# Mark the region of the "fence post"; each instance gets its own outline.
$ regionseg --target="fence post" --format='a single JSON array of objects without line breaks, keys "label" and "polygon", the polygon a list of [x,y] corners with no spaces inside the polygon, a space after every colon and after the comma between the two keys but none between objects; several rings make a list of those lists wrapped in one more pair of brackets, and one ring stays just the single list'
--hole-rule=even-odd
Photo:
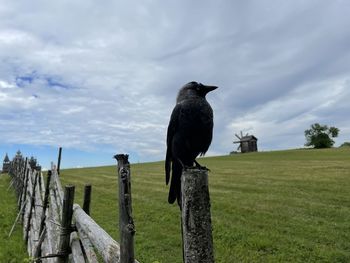
[{"label": "fence post", "polygon": [[60,235],[58,249],[58,255],[60,255],[57,259],[57,263],[64,263],[68,262],[68,258],[70,251],[70,236],[72,228],[71,226],[72,222],[73,210],[74,195],[75,187],[71,185],[69,185],[65,187],[65,190],[62,209],[62,218],[60,231]]},{"label": "fence post", "polygon": [[57,173],[60,174],[60,167],[61,161],[62,147],[59,147],[58,164],[57,162]]},{"label": "fence post", "polygon": [[181,179],[182,199],[182,221],[183,237],[184,263],[213,263],[214,259],[212,233],[210,209],[210,201],[208,185],[208,172],[206,169],[188,168],[183,171]]},{"label": "fence post", "polygon": [[120,243],[120,263],[134,263],[134,240],[135,228],[132,215],[131,183],[130,170],[130,165],[128,159],[128,155],[122,154],[118,154],[114,156],[118,163],[118,173],[119,195],[119,221]]},{"label": "fence post", "polygon": [[84,190],[83,209],[84,210],[86,214],[90,215],[90,208],[91,198],[91,194],[92,186],[90,184],[86,184],[88,185],[85,185]]}]

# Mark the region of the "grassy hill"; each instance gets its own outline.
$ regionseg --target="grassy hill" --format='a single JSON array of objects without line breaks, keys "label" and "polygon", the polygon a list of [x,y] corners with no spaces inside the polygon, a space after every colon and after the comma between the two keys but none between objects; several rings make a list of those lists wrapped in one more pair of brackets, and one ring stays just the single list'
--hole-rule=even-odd
[{"label": "grassy hill", "polygon": [[[210,168],[209,181],[215,253],[216,262],[350,262],[350,148],[346,147],[338,149],[312,150],[297,150],[266,152],[199,159],[200,163]],[[179,208],[175,205],[168,205],[167,200],[168,189],[165,185],[164,172],[164,161],[155,163],[133,164],[131,168],[132,178],[133,213],[137,230],[135,238],[135,256],[142,262],[182,262]],[[76,184],[76,202],[81,203],[84,183],[93,184],[91,214],[94,219],[118,241],[117,187],[116,166],[62,170],[62,184]],[[21,241],[21,231],[17,231],[9,241],[5,236],[14,220],[16,213],[14,195],[5,191],[9,183],[8,176],[0,178],[0,228],[2,232],[0,243],[0,260],[18,259],[26,256]]]},{"label": "grassy hill", "polygon": [[[209,180],[212,205],[213,232],[216,262],[350,262],[350,148],[341,149],[277,151],[207,158],[199,159],[200,163],[210,168]],[[168,189],[165,185],[163,162],[132,164],[132,192],[134,217],[137,230],[135,238],[136,248],[136,257],[142,262],[182,262],[179,210],[176,205],[168,205],[167,200]],[[116,166],[79,169],[62,170],[62,184],[71,183],[77,185],[76,201],[81,203],[84,183],[93,184],[92,201],[92,217],[118,241],[117,189]]]}]

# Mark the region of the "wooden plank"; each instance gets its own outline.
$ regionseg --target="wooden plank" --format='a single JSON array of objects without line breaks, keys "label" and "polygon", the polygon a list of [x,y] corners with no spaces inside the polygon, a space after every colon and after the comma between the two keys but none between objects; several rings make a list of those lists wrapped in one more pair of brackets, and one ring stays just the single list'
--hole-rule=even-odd
[{"label": "wooden plank", "polygon": [[63,191],[59,178],[58,174],[56,170],[52,170],[52,188],[54,189],[55,197],[57,201],[57,204],[61,207],[63,203],[63,199],[64,195]]},{"label": "wooden plank", "polygon": [[43,250],[45,249],[41,248],[44,246],[44,242],[46,234],[46,228],[45,226],[42,230],[41,235],[40,233],[39,239],[34,250],[33,256],[34,258],[35,259],[39,257],[40,257],[42,249]]},{"label": "wooden plank", "polygon": [[[47,209],[46,212],[46,219],[45,224],[47,231],[47,240],[46,238],[47,244],[47,249],[46,253],[42,253],[43,256],[47,256],[48,254],[52,254],[56,252],[57,242],[58,237],[55,231],[56,229],[54,226],[54,224],[52,222],[53,219],[50,212],[50,209]],[[50,261],[53,262],[53,260]]]},{"label": "wooden plank", "polygon": [[[43,231],[45,228],[45,237],[46,235],[46,229],[45,225],[46,217],[46,211],[48,207],[49,199],[49,193],[50,189],[49,189],[51,178],[51,171],[48,171],[47,181],[46,186],[44,189],[42,184],[40,188],[40,189],[45,191],[44,195],[44,199],[43,201],[41,217],[37,219],[39,219],[40,220],[39,225],[39,229],[38,233],[41,238],[42,236]],[[42,255],[42,249],[41,247],[43,243],[43,241],[39,242],[34,255],[36,258]],[[42,178],[42,183],[43,183],[43,179]],[[42,173],[41,176],[42,177]]]},{"label": "wooden plank", "polygon": [[50,237],[50,241],[52,245],[52,249],[53,249],[52,253],[56,253],[57,251],[57,242],[59,235],[59,231],[60,219],[57,205],[55,196],[52,188],[50,188],[50,202],[48,210],[47,220],[49,220],[48,224],[47,222],[46,224],[48,228],[48,234]]},{"label": "wooden plank", "polygon": [[34,208],[35,204],[35,188],[37,183],[38,175],[39,174],[35,173],[34,183],[32,189],[30,199],[30,203],[28,208],[29,212],[26,224],[26,228],[25,241],[26,245],[28,242],[28,236],[31,226],[31,222]]},{"label": "wooden plank", "polygon": [[86,256],[86,262],[91,263],[98,263],[98,260],[96,254],[94,250],[94,247],[91,242],[89,238],[85,232],[80,228],[78,228],[78,230],[79,236],[83,246],[84,252]]},{"label": "wooden plank", "polygon": [[81,247],[78,235],[77,236],[77,232],[72,232],[71,235],[70,239],[70,243],[72,254],[72,261],[78,263],[84,263],[85,261],[85,259]]},{"label": "wooden plank", "polygon": [[20,196],[18,200],[19,201],[18,208],[19,209],[21,209],[23,200],[23,198],[25,195],[24,183],[25,179],[26,171],[29,164],[28,165],[28,160],[26,157],[25,161],[25,165],[23,173],[23,177],[21,177],[21,181],[22,185],[20,193]]},{"label": "wooden plank", "polygon": [[42,217],[43,213],[43,203],[41,198],[40,185],[39,178],[40,180],[40,175],[38,171],[36,171],[37,181],[37,183],[35,189],[35,196],[34,194],[35,200],[35,206],[34,204],[33,209],[32,224],[33,234],[32,239],[33,237],[32,244],[32,255],[34,255],[35,251],[36,248],[39,241],[40,235],[39,231],[40,229],[40,221]]},{"label": "wooden plank", "polygon": [[25,209],[27,202],[28,197],[27,192],[28,186],[28,182],[30,178],[30,171],[28,168],[27,171],[25,173],[24,191],[24,192],[22,196],[23,198],[22,203],[24,206],[24,210],[23,208],[22,213],[20,219],[21,223],[23,223],[25,213]]},{"label": "wooden plank", "polygon": [[110,263],[120,262],[120,248],[118,243],[103,229],[89,216],[87,215],[79,205],[75,204],[73,206],[75,221],[76,219],[76,226],[79,232],[84,231],[94,246],[100,254],[106,263],[112,262]]}]

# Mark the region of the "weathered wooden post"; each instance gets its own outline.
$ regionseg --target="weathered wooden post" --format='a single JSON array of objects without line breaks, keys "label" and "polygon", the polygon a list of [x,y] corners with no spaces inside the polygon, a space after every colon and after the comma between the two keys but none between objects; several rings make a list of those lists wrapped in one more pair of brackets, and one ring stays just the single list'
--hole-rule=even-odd
[{"label": "weathered wooden post", "polygon": [[83,209],[84,210],[86,214],[90,215],[90,208],[91,198],[91,194],[92,186],[90,184],[86,184],[88,185],[85,185],[84,190]]},{"label": "weathered wooden post", "polygon": [[62,147],[59,147],[58,164],[57,162],[57,173],[60,174],[60,167],[61,161]]},{"label": "weathered wooden post", "polygon": [[72,226],[73,206],[74,198],[75,186],[71,185],[69,185],[65,187],[65,191],[63,200],[62,213],[62,218],[60,230],[60,235],[58,247],[58,253],[59,257],[57,257],[57,263],[64,263],[68,262],[69,255],[70,251],[70,235],[72,231],[72,229],[71,224]]},{"label": "weathered wooden post", "polygon": [[118,163],[118,172],[119,194],[119,221],[120,243],[120,263],[135,263],[134,254],[134,240],[135,228],[132,215],[131,183],[130,169],[130,165],[128,159],[128,155],[118,154],[114,156]]},{"label": "weathered wooden post", "polygon": [[214,261],[213,245],[211,221],[210,206],[210,201],[208,185],[208,172],[206,169],[188,168],[183,171],[181,179],[182,199],[182,219],[183,239],[184,263],[213,263]]}]

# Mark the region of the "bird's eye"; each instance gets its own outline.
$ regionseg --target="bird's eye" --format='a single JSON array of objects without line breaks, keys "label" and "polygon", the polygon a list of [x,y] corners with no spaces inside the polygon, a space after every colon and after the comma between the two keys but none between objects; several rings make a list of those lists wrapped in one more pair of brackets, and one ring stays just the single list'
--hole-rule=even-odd
[{"label": "bird's eye", "polygon": [[196,85],[196,90],[199,91],[203,85],[202,83],[198,83],[197,87]]}]

